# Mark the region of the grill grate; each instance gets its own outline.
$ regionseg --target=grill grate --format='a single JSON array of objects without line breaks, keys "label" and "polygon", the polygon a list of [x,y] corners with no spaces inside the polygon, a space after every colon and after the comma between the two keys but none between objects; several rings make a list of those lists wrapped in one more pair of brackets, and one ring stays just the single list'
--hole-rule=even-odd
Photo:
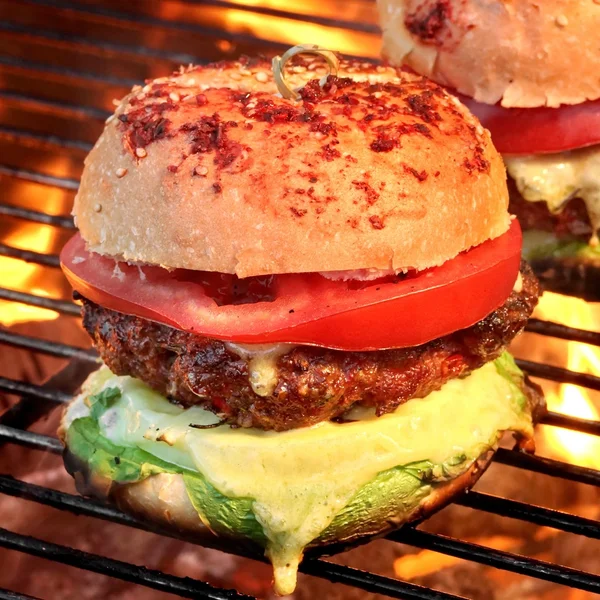
[{"label": "grill grate", "polygon": [[33,537],[17,534],[0,528],[0,546],[26,553],[31,555],[44,557],[51,556],[53,561],[136,583],[155,589],[175,593],[183,598],[205,598],[213,600],[247,600],[252,598],[233,591],[219,590],[207,584],[192,579],[175,577],[141,567],[63,546],[42,541]]},{"label": "grill grate", "polygon": [[[125,94],[132,83],[170,71],[182,62],[201,62],[243,53],[272,52],[301,41],[321,42],[343,32],[343,51],[372,58],[378,49],[375,9],[372,0],[274,3],[282,9],[245,5],[237,1],[164,0],[156,3],[116,1],[0,0],[0,180],[3,192],[0,207],[3,222],[50,227],[56,232],[57,244],[45,253],[0,243],[0,255],[42,265],[46,277],[56,272],[58,249],[74,227],[68,213],[86,152],[101,130],[103,120],[111,110],[111,99]],[[222,590],[200,581],[178,577],[0,529],[0,546],[189,598],[251,598],[237,592]],[[445,536],[408,527],[389,535],[387,539],[600,594],[600,576]],[[20,397],[20,401],[0,416],[0,450],[8,443],[60,455],[62,448],[59,440],[27,429],[55,406],[71,399],[68,390],[52,380],[44,386],[0,376],[0,391]],[[65,511],[181,539],[188,539],[148,524],[95,501],[0,475],[0,493]],[[464,507],[600,540],[600,524],[592,520],[480,492],[469,492],[456,502]],[[301,572],[389,597],[410,600],[462,600],[458,596],[313,558],[303,561]],[[495,457],[496,462],[566,480],[600,486],[600,471],[500,448]],[[0,346],[72,360],[81,378],[94,363],[96,355],[92,350],[0,330]],[[66,319],[78,314],[80,308],[72,301],[8,289],[0,279],[0,300],[54,310]],[[600,377],[529,361],[519,363],[530,375],[600,391]],[[600,346],[600,333],[570,328],[551,322],[531,320],[527,331],[545,336]],[[549,412],[542,423],[600,436],[600,423]],[[27,203],[28,190],[41,187],[60,202],[51,215],[46,204]],[[259,17],[265,28],[252,35],[239,23],[255,23]],[[31,597],[0,589],[0,599],[26,599]],[[311,32],[312,39],[298,41],[296,31]],[[219,539],[203,543],[219,549]]]}]

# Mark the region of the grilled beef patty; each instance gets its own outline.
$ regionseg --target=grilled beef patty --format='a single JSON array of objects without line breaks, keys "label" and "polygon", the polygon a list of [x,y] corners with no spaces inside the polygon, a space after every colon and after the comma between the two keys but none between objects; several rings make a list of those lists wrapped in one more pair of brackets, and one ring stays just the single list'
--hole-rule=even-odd
[{"label": "grilled beef patty", "polygon": [[251,370],[248,363],[226,343],[179,330],[141,318],[107,310],[83,298],[83,323],[108,367],[117,375],[129,375],[140,379],[171,400],[184,406],[200,405],[214,412],[231,425],[281,431],[310,425],[340,417],[354,405],[375,407],[378,415],[393,411],[396,407],[412,398],[423,398],[452,378],[464,376],[497,357],[523,328],[537,301],[539,286],[529,267],[523,262],[521,269],[523,285],[521,292],[513,292],[503,305],[473,326],[413,348],[360,352],[347,352],[307,346],[292,347],[275,362],[273,389],[265,395],[255,393],[250,380]]},{"label": "grilled beef patty", "polygon": [[525,200],[518,190],[514,181],[509,175],[508,184],[510,198],[509,213],[516,215],[523,230],[539,230],[553,233],[559,238],[577,238],[587,242],[593,233],[591,223],[585,203],[581,198],[572,198],[566,202],[563,209],[557,213],[551,213],[545,201],[534,202]]}]

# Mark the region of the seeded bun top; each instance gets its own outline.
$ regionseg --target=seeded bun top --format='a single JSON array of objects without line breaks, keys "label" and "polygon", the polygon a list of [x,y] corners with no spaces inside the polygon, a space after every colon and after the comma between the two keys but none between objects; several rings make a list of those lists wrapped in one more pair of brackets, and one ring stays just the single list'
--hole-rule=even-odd
[{"label": "seeded bun top", "polygon": [[293,86],[303,86],[299,101],[281,98],[273,79],[270,63],[263,60],[246,60],[189,68],[134,89],[122,101],[87,159],[73,214],[90,250],[134,262],[238,274],[242,277],[270,273],[334,271],[369,268],[386,269],[425,268],[441,264],[462,251],[505,232],[509,226],[508,201],[503,164],[487,133],[465,108],[435,84],[404,70],[342,60],[338,75],[318,84],[326,69],[319,58],[299,56],[288,74]]},{"label": "seeded bun top", "polygon": [[378,0],[384,41],[383,53],[393,64],[405,64],[443,85],[451,87],[482,102],[510,107],[558,106],[562,104],[575,104],[600,98],[600,2],[593,0],[472,0]]}]

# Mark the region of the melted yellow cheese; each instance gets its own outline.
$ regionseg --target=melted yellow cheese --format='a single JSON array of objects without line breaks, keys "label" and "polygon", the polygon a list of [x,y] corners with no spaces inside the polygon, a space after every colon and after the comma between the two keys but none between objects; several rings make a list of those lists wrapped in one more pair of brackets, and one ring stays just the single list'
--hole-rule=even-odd
[{"label": "melted yellow cheese", "polygon": [[[439,465],[460,454],[473,461],[500,431],[512,429],[531,436],[531,417],[519,407],[510,383],[500,375],[493,363],[489,363],[464,379],[455,379],[423,399],[414,399],[402,405],[393,413],[378,418],[369,410],[355,411],[358,421],[341,424],[325,422],[309,427],[279,433],[252,429],[232,429],[225,425],[210,429],[193,429],[190,424],[212,424],[217,420],[214,415],[198,407],[184,409],[171,404],[140,381],[129,377],[116,377],[103,368],[84,393],[97,393],[101,388],[118,387],[122,392],[120,399],[101,416],[99,423],[104,436],[121,445],[139,447],[161,459],[200,471],[215,488],[228,497],[254,498],[253,510],[268,540],[266,552],[274,566],[276,588],[281,594],[291,593],[295,586],[297,568],[305,547],[322,533],[361,487],[370,482],[382,471],[417,461],[429,460]],[[81,401],[69,410],[68,422],[83,415]]]},{"label": "melted yellow cheese", "polygon": [[277,359],[291,350],[295,346],[291,344],[274,344],[256,345],[238,344],[227,342],[225,344],[226,348],[248,362],[249,376],[249,380],[252,388],[255,393],[260,396],[268,396],[272,394],[278,382],[277,371]]},{"label": "melted yellow cheese", "polygon": [[[551,212],[559,212],[568,200],[574,197],[580,197],[585,203],[595,233],[600,229],[600,146],[553,154],[522,157],[504,157],[508,172],[515,181],[520,194],[528,201],[545,201]],[[597,235],[592,239],[597,244]]]}]

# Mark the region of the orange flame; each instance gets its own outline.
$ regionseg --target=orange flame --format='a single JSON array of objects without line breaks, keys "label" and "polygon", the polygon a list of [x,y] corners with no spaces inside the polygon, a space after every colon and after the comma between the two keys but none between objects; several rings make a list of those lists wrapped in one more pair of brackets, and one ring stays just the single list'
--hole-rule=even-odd
[{"label": "orange flame", "polygon": [[[61,273],[56,269],[25,262],[16,258],[0,257],[0,287],[44,297],[65,298],[69,293],[69,289]],[[46,254],[58,252],[70,232],[52,226],[8,217],[0,219],[0,242],[12,247]],[[45,212],[52,215],[67,215],[72,205],[73,191],[25,180],[11,179],[5,183],[5,202],[19,207]],[[9,326],[30,321],[44,321],[57,319],[58,314],[54,311],[9,301],[0,301],[0,325]],[[40,170],[61,171],[61,157],[56,157],[40,165]]]},{"label": "orange flame", "polygon": [[[395,559],[393,566],[395,576],[405,581],[410,581],[418,578],[425,577],[443,569],[449,568],[462,563],[464,559],[442,554],[429,550],[423,550],[415,554],[411,554]],[[487,547],[505,551],[513,550],[519,546],[521,540],[513,537],[501,535],[470,539],[468,540]]]},{"label": "orange flame", "polygon": [[223,18],[225,28],[228,32],[241,34],[250,32],[256,37],[286,44],[293,46],[300,43],[309,43],[346,54],[379,58],[381,42],[379,33],[349,29],[326,23],[313,22],[296,17],[297,14],[315,16],[336,20],[342,17],[346,22],[368,23],[376,26],[378,19],[375,4],[348,1],[324,2],[318,0],[288,2],[288,0],[271,0],[267,2],[249,2],[245,0],[234,0],[240,7],[251,5],[289,13],[290,17],[265,13],[254,13],[250,11],[233,8],[226,10],[224,14],[218,10],[214,10],[214,16],[209,13],[210,9],[203,7],[203,19],[212,18],[217,22]]},{"label": "orange flame", "polygon": [[[2,286],[8,288],[48,297],[50,295],[47,290],[31,286],[42,268],[38,265],[7,257],[0,257],[0,271],[2,279]],[[7,235],[3,240],[7,245],[39,252],[47,252],[51,246],[56,233],[52,227],[35,223],[28,223],[23,225],[17,230]],[[0,304],[0,324],[7,326],[34,320],[52,320],[58,317],[56,312],[46,309],[13,302],[3,301]]]},{"label": "orange flame", "polygon": [[[544,441],[551,453],[557,457],[582,466],[600,468],[600,439],[594,436],[555,427],[546,428]],[[579,299],[547,293],[542,298],[536,313],[536,317],[557,321],[569,326],[589,330],[598,330],[600,323],[600,305],[589,304]],[[600,416],[597,404],[600,400],[595,393],[571,384],[564,384],[555,389],[546,389],[548,409],[576,417],[597,420]],[[600,374],[600,349],[577,342],[566,342],[566,363],[561,365],[573,371],[592,374]]]}]

